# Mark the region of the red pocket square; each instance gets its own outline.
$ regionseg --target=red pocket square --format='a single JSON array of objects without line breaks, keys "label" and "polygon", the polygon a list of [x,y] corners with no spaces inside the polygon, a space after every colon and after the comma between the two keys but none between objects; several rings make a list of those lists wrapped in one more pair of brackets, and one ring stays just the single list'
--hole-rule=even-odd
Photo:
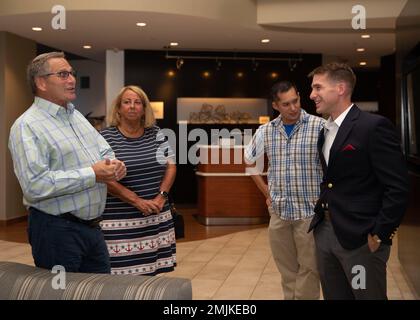
[{"label": "red pocket square", "polygon": [[353,151],[357,149],[353,146],[354,145],[349,144],[345,146],[342,150],[343,151]]}]

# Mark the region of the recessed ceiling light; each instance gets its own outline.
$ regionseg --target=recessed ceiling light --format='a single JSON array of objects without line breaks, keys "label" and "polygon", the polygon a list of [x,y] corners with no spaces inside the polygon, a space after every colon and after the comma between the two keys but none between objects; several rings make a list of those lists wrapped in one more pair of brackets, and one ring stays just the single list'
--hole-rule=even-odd
[{"label": "recessed ceiling light", "polygon": [[147,25],[147,24],[143,22],[139,22],[135,24],[138,25],[136,26],[143,27]]},{"label": "recessed ceiling light", "polygon": [[84,45],[83,48],[86,49],[90,49],[93,47],[90,45]]},{"label": "recessed ceiling light", "polygon": [[356,48],[357,52],[364,52],[365,50],[365,48],[357,48],[357,50]]},{"label": "recessed ceiling light", "polygon": [[367,62],[363,61],[358,64],[362,66],[363,66],[367,65]]},{"label": "recessed ceiling light", "polygon": [[172,42],[171,41],[170,46],[177,46],[180,44],[177,42]]},{"label": "recessed ceiling light", "polygon": [[363,34],[362,36],[361,34],[361,38],[362,38],[366,39],[372,37],[368,34]]},{"label": "recessed ceiling light", "polygon": [[40,27],[32,27],[32,30],[35,31],[42,31],[42,28]]},{"label": "recessed ceiling light", "polygon": [[269,43],[270,41],[270,39],[262,39],[261,42],[264,43]]}]

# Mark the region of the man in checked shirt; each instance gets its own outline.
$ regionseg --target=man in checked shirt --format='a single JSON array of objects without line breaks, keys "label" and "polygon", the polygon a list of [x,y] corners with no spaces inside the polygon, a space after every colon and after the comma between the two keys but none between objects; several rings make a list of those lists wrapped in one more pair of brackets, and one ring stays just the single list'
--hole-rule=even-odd
[{"label": "man in checked shirt", "polygon": [[107,191],[106,183],[122,179],[127,174],[124,163],[116,159],[111,148],[103,138],[71,103],[76,97],[75,91],[76,81],[75,73],[62,52],[50,52],[36,57],[28,66],[28,80],[35,98],[31,107],[16,120],[10,131],[9,146],[14,165],[14,170],[23,192],[23,201],[29,210],[28,233],[35,265],[44,268],[51,269],[56,265],[61,265],[69,272],[110,273],[110,266],[108,252],[99,223],[104,209]]},{"label": "man in checked shirt", "polygon": [[[320,293],[319,277],[316,265],[315,248],[313,234],[307,232],[314,213],[314,206],[319,195],[319,186],[322,176],[322,170],[317,150],[317,141],[324,119],[308,114],[300,107],[300,97],[295,85],[287,81],[281,81],[274,85],[271,92],[272,98],[272,107],[280,113],[277,118],[259,127],[249,144],[245,149],[245,158],[248,164],[247,171],[251,173],[252,178],[265,197],[270,215],[269,232],[270,244],[274,260],[281,274],[284,298],[288,300],[301,299],[319,299]],[[261,175],[262,171],[257,168],[265,154],[268,158],[267,185]]]}]

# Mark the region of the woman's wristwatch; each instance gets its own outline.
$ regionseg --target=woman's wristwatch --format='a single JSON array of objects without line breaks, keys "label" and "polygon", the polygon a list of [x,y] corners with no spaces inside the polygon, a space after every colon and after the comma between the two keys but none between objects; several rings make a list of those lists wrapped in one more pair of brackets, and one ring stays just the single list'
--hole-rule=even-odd
[{"label": "woman's wristwatch", "polygon": [[375,242],[380,243],[383,241],[376,235],[373,235],[372,237]]},{"label": "woman's wristwatch", "polygon": [[159,195],[160,195],[166,199],[167,201],[169,196],[168,193],[166,191],[159,191]]}]

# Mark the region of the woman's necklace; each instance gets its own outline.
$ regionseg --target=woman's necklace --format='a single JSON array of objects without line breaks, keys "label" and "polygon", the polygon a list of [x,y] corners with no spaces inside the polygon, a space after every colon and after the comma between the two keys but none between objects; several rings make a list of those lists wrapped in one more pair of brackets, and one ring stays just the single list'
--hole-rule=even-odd
[{"label": "woman's necklace", "polygon": [[144,128],[142,127],[136,128],[131,130],[120,125],[119,127],[118,125],[118,130],[125,136],[129,138],[138,138],[142,136],[144,132]]}]

